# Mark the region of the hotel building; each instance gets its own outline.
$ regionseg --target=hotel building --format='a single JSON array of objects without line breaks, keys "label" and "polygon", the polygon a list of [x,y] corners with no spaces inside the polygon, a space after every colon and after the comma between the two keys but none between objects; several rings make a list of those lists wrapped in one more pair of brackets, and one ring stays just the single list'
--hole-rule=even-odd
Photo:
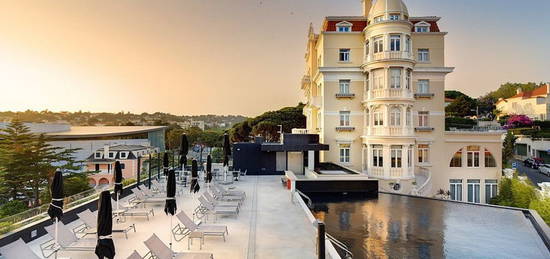
[{"label": "hotel building", "polygon": [[445,61],[444,43],[446,32],[441,31],[438,24],[440,17],[432,16],[417,17],[409,15],[406,5],[400,0],[363,0],[363,16],[326,16],[319,34],[310,26],[305,57],[307,70],[300,84],[307,100],[304,112],[307,118],[307,132],[319,135],[320,142],[330,146],[330,150],[320,153],[320,162],[330,162],[353,169],[369,176],[380,180],[380,191],[433,196],[441,190],[449,193],[450,199],[483,203],[496,194],[497,185],[501,175],[501,131],[445,131],[444,93],[446,76],[455,68],[446,66]]}]

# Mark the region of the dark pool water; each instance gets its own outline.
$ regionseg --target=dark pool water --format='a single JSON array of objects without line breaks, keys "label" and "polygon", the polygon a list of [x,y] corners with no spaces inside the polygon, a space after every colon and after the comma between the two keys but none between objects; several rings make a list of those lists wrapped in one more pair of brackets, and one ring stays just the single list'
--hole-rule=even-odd
[{"label": "dark pool water", "polygon": [[378,198],[354,200],[344,197],[328,201],[324,198],[314,197],[315,208],[313,214],[326,223],[328,232],[351,248],[355,258],[550,258],[550,254],[528,219],[520,211],[433,200],[386,194],[380,194]]}]

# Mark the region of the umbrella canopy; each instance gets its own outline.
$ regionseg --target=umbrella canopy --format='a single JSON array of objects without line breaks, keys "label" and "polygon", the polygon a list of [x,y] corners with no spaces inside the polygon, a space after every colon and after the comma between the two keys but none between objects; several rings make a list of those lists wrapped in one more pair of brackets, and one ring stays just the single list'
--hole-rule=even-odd
[{"label": "umbrella canopy", "polygon": [[228,166],[229,162],[229,157],[231,154],[231,148],[229,138],[229,136],[226,132],[224,135],[223,152],[224,155],[223,166]]},{"label": "umbrella canopy", "polygon": [[137,183],[136,185],[139,190],[139,187],[141,183],[141,156],[138,156],[137,161]]},{"label": "umbrella canopy", "polygon": [[200,189],[200,187],[198,183],[198,168],[197,161],[195,160],[192,161],[192,166],[191,183],[190,192],[195,193],[199,191]]},{"label": "umbrella canopy", "polygon": [[123,187],[122,184],[122,167],[120,162],[118,161],[115,162],[114,182],[114,187],[115,199],[118,199],[118,196],[122,194]]},{"label": "umbrella canopy", "polygon": [[212,160],[211,155],[209,155],[207,156],[206,169],[206,182],[209,183],[212,181]]},{"label": "umbrella canopy", "polygon": [[164,210],[166,214],[174,215],[177,209],[176,200],[175,198],[176,190],[175,170],[170,170],[168,171],[167,190],[167,196]]},{"label": "umbrella canopy", "polygon": [[97,233],[98,239],[97,244],[95,249],[95,253],[100,259],[105,258],[113,259],[115,255],[115,249],[113,241],[111,236],[112,234],[112,213],[111,196],[109,191],[103,191],[100,196],[98,207],[97,224]]},{"label": "umbrella canopy", "polygon": [[163,155],[163,169],[164,169],[163,171],[164,175],[167,175],[168,171],[167,171],[169,167],[169,156],[167,152],[166,151]]},{"label": "umbrella canopy", "polygon": [[63,183],[63,176],[61,171],[56,171],[54,175],[53,181],[51,187],[51,192],[52,200],[48,209],[48,215],[53,219],[58,218],[56,219],[61,220],[63,213],[63,200],[64,196]]},{"label": "umbrella canopy", "polygon": [[179,156],[180,154],[180,159],[179,163],[182,170],[184,170],[187,162],[187,158],[188,150],[189,146],[188,141],[186,134],[183,134],[181,137],[180,149]]}]

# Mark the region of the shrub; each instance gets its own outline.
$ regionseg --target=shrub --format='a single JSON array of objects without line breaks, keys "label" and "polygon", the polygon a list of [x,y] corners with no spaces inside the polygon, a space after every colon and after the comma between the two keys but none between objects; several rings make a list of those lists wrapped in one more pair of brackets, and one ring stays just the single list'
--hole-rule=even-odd
[{"label": "shrub", "polygon": [[470,128],[474,127],[477,124],[476,121],[471,119],[459,117],[448,117],[446,118],[445,119],[445,126],[446,130],[448,130],[452,127],[453,128],[462,128],[460,129]]},{"label": "shrub", "polygon": [[535,210],[543,219],[549,226],[550,224],[550,198],[545,198],[541,199],[538,199],[534,200],[530,203],[529,208]]},{"label": "shrub", "polygon": [[13,215],[24,211],[28,209],[28,208],[24,202],[17,200],[13,200],[3,204],[0,208],[0,217],[5,217]]},{"label": "shrub", "polygon": [[526,182],[521,180],[515,175],[512,179],[504,178],[501,181],[499,185],[499,192],[498,196],[493,199],[490,203],[503,206],[508,206],[522,208],[529,208],[531,202],[537,199],[536,191],[534,186],[530,182]]},{"label": "shrub", "polygon": [[512,115],[507,121],[505,126],[504,127],[508,129],[510,129],[522,127],[529,127],[533,126],[533,122],[528,116],[524,115]]},{"label": "shrub", "polygon": [[136,180],[138,179],[131,178],[127,178],[129,179],[123,179],[122,184],[124,185],[122,186],[127,186],[132,184],[138,181]]}]

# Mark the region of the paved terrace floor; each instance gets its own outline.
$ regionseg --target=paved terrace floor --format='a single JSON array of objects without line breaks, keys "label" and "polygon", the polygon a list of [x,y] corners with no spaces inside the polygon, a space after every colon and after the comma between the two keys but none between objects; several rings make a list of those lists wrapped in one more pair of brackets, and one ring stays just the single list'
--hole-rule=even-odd
[{"label": "paved terrace floor", "polygon": [[[240,181],[234,183],[235,187],[246,192],[247,197],[237,218],[233,217],[218,218],[217,222],[213,223],[213,217],[206,223],[211,224],[226,224],[230,232],[225,243],[221,237],[205,237],[205,242],[201,251],[211,251],[216,259],[245,258],[249,259],[282,258],[297,258],[304,259],[315,258],[315,231],[298,204],[293,204],[290,199],[290,193],[281,185],[280,176],[247,176]],[[164,214],[164,205],[160,206],[147,205],[154,208],[155,216],[148,221],[143,217],[128,217],[127,222],[136,223],[137,233],[129,232],[127,240],[122,233],[114,233],[113,235],[117,254],[115,258],[127,258],[135,248],[143,257],[148,251],[143,242],[153,233],[160,237],[167,245],[170,239],[170,217]],[[201,182],[201,190],[199,194],[192,195],[187,192],[183,195],[177,196],[178,211],[183,210],[191,217],[193,209],[199,204],[197,198],[205,189],[204,183]],[[83,258],[97,258],[93,252],[61,252],[58,257]],[[36,254],[41,254],[38,245],[51,237],[45,235],[29,244]],[[179,242],[174,242],[174,248],[175,252],[187,251],[187,237]],[[194,240],[191,251],[199,251],[199,240]],[[70,227],[78,225],[78,221],[70,223]],[[175,216],[173,219],[174,225],[178,222]]]}]

